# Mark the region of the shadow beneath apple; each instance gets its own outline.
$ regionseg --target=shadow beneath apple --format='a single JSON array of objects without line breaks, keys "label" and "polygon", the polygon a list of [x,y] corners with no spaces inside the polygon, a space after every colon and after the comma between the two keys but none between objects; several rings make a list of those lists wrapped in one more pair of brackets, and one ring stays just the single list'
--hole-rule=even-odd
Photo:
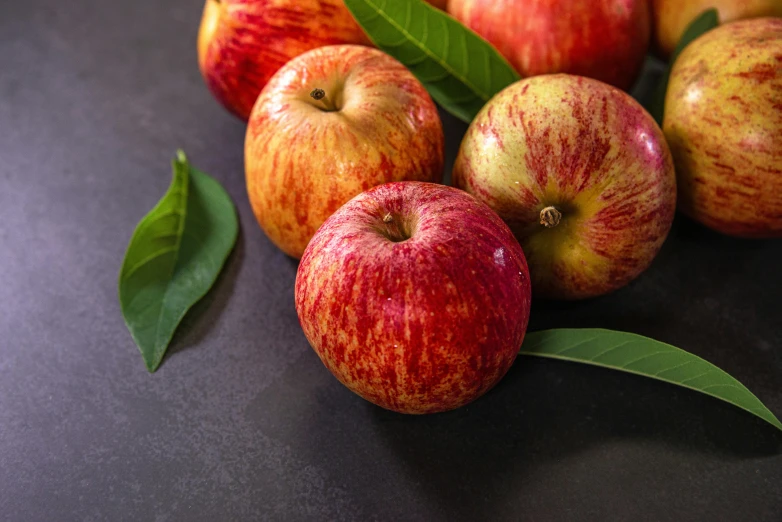
[{"label": "shadow beneath apple", "polygon": [[414,480],[450,519],[490,520],[502,514],[493,510],[521,494],[518,488],[531,481],[540,481],[538,470],[554,470],[573,455],[615,445],[660,446],[659,451],[715,454],[743,458],[772,455],[780,450],[782,438],[774,428],[746,413],[703,395],[635,376],[572,364],[521,357],[503,381],[486,396],[462,409],[432,416],[410,417],[372,407],[375,431],[405,464]]},{"label": "shadow beneath apple", "polygon": [[165,364],[168,359],[176,354],[186,351],[199,345],[219,319],[233,293],[237,278],[245,256],[245,238],[240,224],[237,240],[233,250],[229,255],[223,268],[209,292],[188,311],[177,328],[161,365]]}]

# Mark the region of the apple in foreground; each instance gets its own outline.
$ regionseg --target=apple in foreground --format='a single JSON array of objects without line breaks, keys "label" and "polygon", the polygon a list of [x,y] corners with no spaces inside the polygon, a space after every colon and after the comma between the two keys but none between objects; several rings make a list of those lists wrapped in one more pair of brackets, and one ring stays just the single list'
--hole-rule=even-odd
[{"label": "apple in foreground", "polygon": [[661,131],[649,114],[628,94],[596,80],[568,75],[544,75],[523,80],[506,88],[488,102],[468,128],[454,166],[454,185],[471,193],[494,209],[510,226],[521,243],[529,263],[532,286],[537,297],[577,300],[604,294],[626,285],[649,266],[668,234],[676,209],[676,183],[671,156]]},{"label": "apple in foreground", "polygon": [[421,83],[397,60],[374,48],[344,45],[324,47],[310,51],[290,61],[271,79],[258,98],[248,124],[245,143],[245,166],[248,195],[259,224],[271,240],[288,255],[298,258],[317,229],[336,210],[355,195],[381,183],[407,180],[441,182],[443,173],[444,135],[436,106]]},{"label": "apple in foreground", "polygon": [[523,77],[551,73],[569,73],[598,79],[625,90],[630,88],[640,73],[650,41],[651,25],[649,0],[450,0],[448,7],[449,13],[492,43],[509,61]]},{"label": "apple in foreground", "polygon": [[416,414],[439,412],[454,409],[473,401],[493,387],[509,370],[520,348],[527,327],[530,308],[530,281],[524,253],[508,227],[492,210],[461,190],[431,183],[401,182],[380,185],[352,199],[325,222],[305,251],[298,270],[295,289],[296,308],[305,335],[327,368],[349,389],[376,405],[398,412]]},{"label": "apple in foreground", "polygon": [[710,8],[718,9],[720,23],[726,23],[738,20],[760,17],[782,17],[782,1],[778,0],[653,0],[654,37],[656,50],[664,57],[670,57],[689,24],[704,11]]},{"label": "apple in foreground", "polygon": [[761,18],[735,22],[718,27],[692,42],[677,59],[672,70],[665,103],[663,128],[675,161],[679,187],[679,208],[687,215],[717,231],[734,236],[753,238],[782,237],[782,18]]}]

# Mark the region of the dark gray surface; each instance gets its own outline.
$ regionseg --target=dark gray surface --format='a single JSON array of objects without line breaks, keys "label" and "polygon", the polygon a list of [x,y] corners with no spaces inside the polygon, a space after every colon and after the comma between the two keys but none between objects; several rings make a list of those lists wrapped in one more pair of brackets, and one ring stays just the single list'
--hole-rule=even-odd
[{"label": "dark gray surface", "polygon": [[[500,386],[482,399],[460,411],[428,417],[406,417],[380,410],[348,392],[324,368],[300,332],[291,294],[297,265],[274,249],[254,222],[244,190],[242,160],[244,126],[214,103],[200,79],[194,59],[201,0],[109,2],[78,0],[59,2],[1,0],[0,5],[0,519],[16,521],[87,520],[574,520],[780,520],[782,509],[782,436],[764,422],[713,399],[657,382],[579,365],[521,359]],[[740,241],[721,237],[679,217],[671,237],[650,271],[615,295],[575,305],[534,304],[532,326],[602,326],[646,334],[694,351],[738,377],[778,414],[782,414],[782,330],[779,325],[782,241]],[[116,296],[116,279],[125,248],[136,222],[155,204],[170,182],[169,161],[177,147],[183,147],[197,166],[219,178],[236,202],[242,227],[239,243],[216,287],[186,319],[162,368],[149,376],[121,318]],[[451,160],[465,126],[446,117]]]}]

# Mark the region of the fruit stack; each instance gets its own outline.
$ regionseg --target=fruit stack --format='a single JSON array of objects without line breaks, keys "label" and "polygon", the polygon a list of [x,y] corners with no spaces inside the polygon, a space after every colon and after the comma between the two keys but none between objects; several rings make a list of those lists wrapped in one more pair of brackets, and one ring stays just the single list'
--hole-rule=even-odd
[{"label": "fruit stack", "polygon": [[[706,226],[737,237],[782,237],[782,17],[782,3],[775,0],[429,0],[488,40],[523,77],[488,101],[469,126],[454,163],[453,187],[442,186],[445,141],[437,108],[422,83],[398,60],[375,48],[341,0],[207,0],[198,41],[199,64],[208,88],[228,110],[248,121],[245,145],[246,182],[250,203],[264,233],[287,255],[300,259],[294,299],[304,333],[324,364],[348,388],[377,405],[404,413],[431,413],[457,408],[484,394],[500,380],[512,364],[527,328],[531,297],[570,300],[597,297],[629,284],[650,265],[667,237],[677,208]],[[697,39],[675,60],[671,73],[662,128],[626,91],[635,83],[650,47],[660,58],[669,56],[688,24],[709,6],[717,8],[724,24]]]}]

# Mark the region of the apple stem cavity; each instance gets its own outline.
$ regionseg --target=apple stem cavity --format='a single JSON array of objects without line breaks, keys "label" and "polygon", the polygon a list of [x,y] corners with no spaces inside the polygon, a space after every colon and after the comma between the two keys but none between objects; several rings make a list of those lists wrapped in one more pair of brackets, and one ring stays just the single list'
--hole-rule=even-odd
[{"label": "apple stem cavity", "polygon": [[381,227],[381,234],[394,243],[402,242],[413,237],[409,227],[405,227],[406,223],[398,216],[395,216],[389,212],[383,216],[382,220],[386,227]]},{"label": "apple stem cavity", "polygon": [[338,110],[334,103],[330,100],[324,89],[316,88],[311,91],[310,95],[315,101],[320,101],[323,106],[322,109],[328,112],[334,112]]},{"label": "apple stem cavity", "polygon": [[557,226],[560,222],[562,217],[562,213],[558,209],[553,206],[548,206],[541,210],[540,215],[540,223],[547,228],[553,228]]}]

